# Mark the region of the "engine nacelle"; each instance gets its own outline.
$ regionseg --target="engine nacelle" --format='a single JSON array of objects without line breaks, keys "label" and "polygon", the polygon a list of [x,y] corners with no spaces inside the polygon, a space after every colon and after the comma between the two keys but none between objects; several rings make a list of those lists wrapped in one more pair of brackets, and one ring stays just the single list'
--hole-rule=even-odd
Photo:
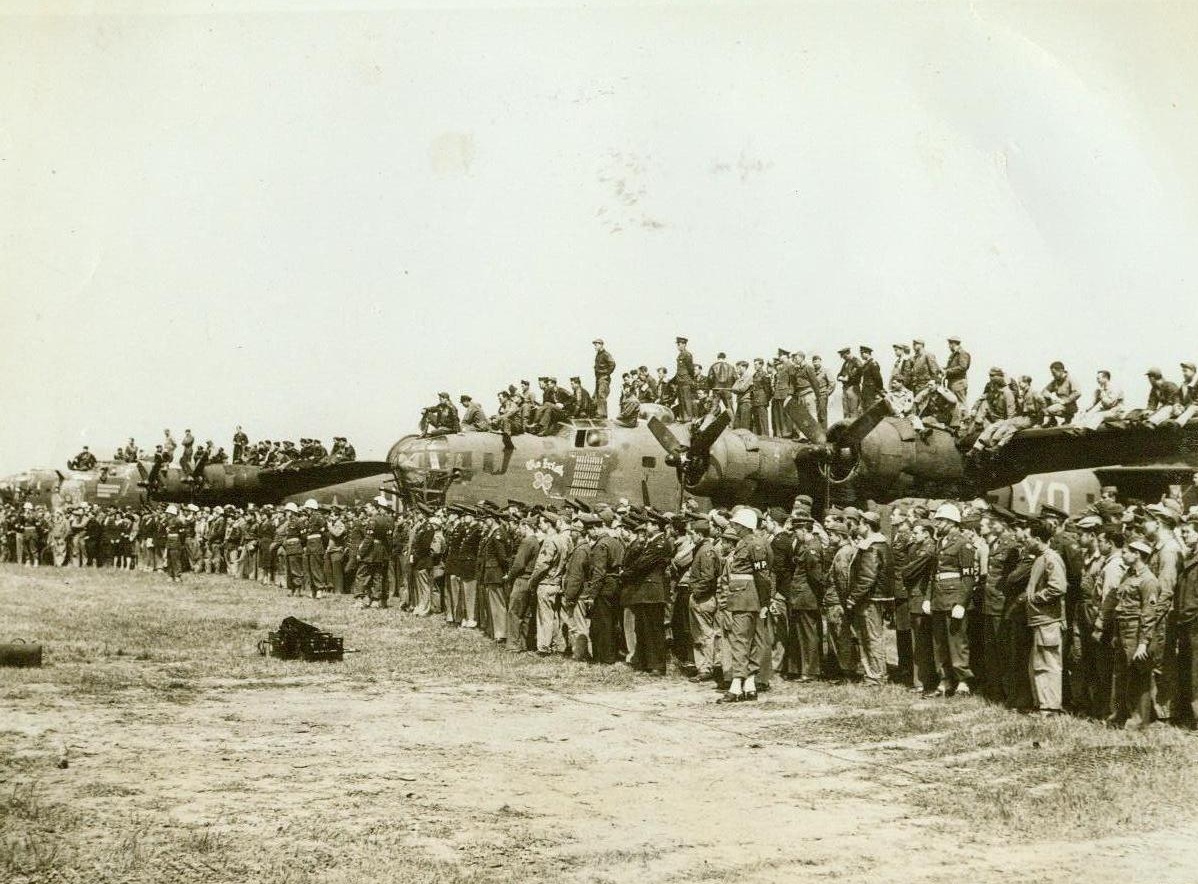
[{"label": "engine nacelle", "polygon": [[859,489],[876,499],[900,496],[913,489],[934,487],[948,488],[964,479],[964,459],[957,448],[954,436],[946,430],[934,428],[920,432],[914,429],[908,419],[891,417],[883,420],[863,439],[860,448],[858,472],[856,482]]}]

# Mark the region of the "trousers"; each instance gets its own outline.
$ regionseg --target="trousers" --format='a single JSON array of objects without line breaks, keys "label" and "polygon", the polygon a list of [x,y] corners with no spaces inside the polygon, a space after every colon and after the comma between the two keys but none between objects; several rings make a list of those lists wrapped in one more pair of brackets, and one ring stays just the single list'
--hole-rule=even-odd
[{"label": "trousers", "polygon": [[533,606],[527,577],[518,577],[514,581],[508,601],[507,614],[507,649],[518,652],[527,649],[533,610]]},{"label": "trousers", "polygon": [[881,685],[886,675],[885,655],[882,643],[883,627],[881,610],[877,602],[872,600],[864,600],[855,609],[853,615],[853,630],[858,642],[863,678],[866,683]]},{"label": "trousers", "polygon": [[609,665],[617,662],[619,658],[618,633],[619,608],[617,603],[600,594],[595,600],[591,613],[591,642],[592,656],[595,662]]},{"label": "trousers", "polygon": [[947,686],[953,687],[972,678],[969,660],[968,627],[968,614],[959,620],[952,618],[949,611],[933,611],[931,615],[935,661]]},{"label": "trousers", "polygon": [[1062,707],[1062,656],[1061,623],[1057,622],[1032,627],[1032,647],[1029,659],[1029,677],[1032,683],[1034,701],[1037,708],[1043,711],[1060,711]]},{"label": "trousers", "polygon": [[727,632],[731,666],[725,673],[726,678],[744,678],[757,675],[760,670],[759,613],[755,611],[726,611],[729,627]]},{"label": "trousers", "polygon": [[637,603],[629,606],[633,614],[636,649],[633,653],[631,663],[634,669],[661,674],[665,674],[667,666],[663,603]]},{"label": "trousers", "polygon": [[541,653],[561,653],[564,649],[563,623],[561,607],[562,587],[558,584],[550,584],[542,583],[537,586],[536,633],[537,651]]},{"label": "trousers", "polygon": [[692,596],[689,600],[689,622],[693,661],[699,675],[704,676],[710,675],[714,667],[715,659],[716,630],[715,625],[716,600],[714,596],[698,603]]}]

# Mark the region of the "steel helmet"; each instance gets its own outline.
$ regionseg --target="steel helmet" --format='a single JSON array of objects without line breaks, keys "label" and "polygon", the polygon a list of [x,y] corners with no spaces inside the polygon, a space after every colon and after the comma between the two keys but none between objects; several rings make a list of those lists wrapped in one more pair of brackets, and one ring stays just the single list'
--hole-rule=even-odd
[{"label": "steel helmet", "polygon": [[955,505],[950,503],[946,503],[941,505],[937,508],[933,517],[936,520],[946,520],[957,524],[961,524],[961,514],[959,508]]},{"label": "steel helmet", "polygon": [[303,505],[305,509],[315,510],[319,508],[319,504],[314,498],[308,498]]},{"label": "steel helmet", "polygon": [[747,507],[743,507],[736,510],[732,515],[730,520],[732,523],[740,525],[750,530],[756,530],[758,526],[758,518],[757,513],[752,509]]},{"label": "steel helmet", "polygon": [[293,513],[298,512],[299,508],[294,501],[290,501],[285,504],[284,511]]}]

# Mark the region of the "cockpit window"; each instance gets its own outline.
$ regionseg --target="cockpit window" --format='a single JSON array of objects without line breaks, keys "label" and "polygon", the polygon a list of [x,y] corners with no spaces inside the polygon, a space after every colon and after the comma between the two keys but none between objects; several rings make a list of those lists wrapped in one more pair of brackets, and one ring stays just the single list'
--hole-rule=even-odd
[{"label": "cockpit window", "polygon": [[584,429],[578,429],[575,434],[575,441],[574,443],[576,448],[587,448],[606,447],[610,442],[610,438],[607,430],[602,428],[588,428]]}]

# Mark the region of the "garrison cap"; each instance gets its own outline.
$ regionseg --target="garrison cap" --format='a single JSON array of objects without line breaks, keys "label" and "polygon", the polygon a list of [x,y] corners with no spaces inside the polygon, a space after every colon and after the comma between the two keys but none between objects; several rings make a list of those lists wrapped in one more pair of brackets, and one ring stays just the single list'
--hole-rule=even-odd
[{"label": "garrison cap", "polygon": [[1146,376],[1150,378],[1162,378],[1163,376],[1161,369],[1157,367],[1152,367],[1146,372]]},{"label": "garrison cap", "polygon": [[873,527],[878,527],[881,523],[881,517],[879,513],[872,511],[867,511],[862,514],[862,520]]}]

